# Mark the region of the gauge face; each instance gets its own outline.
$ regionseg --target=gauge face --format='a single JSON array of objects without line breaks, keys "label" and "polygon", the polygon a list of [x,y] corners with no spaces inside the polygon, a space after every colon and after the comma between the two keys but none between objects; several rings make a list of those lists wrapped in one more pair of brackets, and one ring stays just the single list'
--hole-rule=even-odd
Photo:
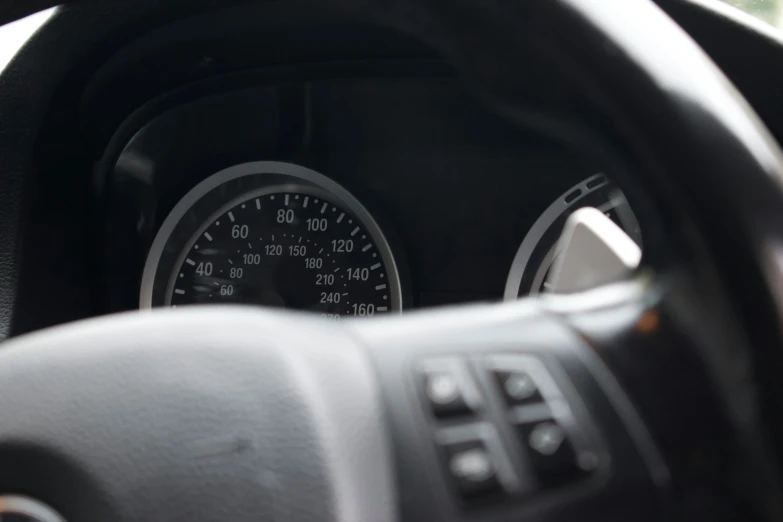
[{"label": "gauge face", "polygon": [[170,305],[223,302],[244,303],[317,311],[329,317],[363,316],[390,310],[391,302],[387,275],[379,254],[378,246],[368,234],[365,227],[342,207],[306,187],[251,195],[221,213],[196,237],[170,283],[169,298]]},{"label": "gauge face", "polygon": [[573,211],[586,207],[593,207],[602,211],[623,229],[637,244],[642,245],[641,231],[638,222],[622,192],[603,175],[599,174],[591,177],[571,188],[560,196],[538,219],[524,239],[515,257],[508,277],[504,295],[504,300],[514,300],[525,295],[534,295],[547,291],[547,277],[558,255],[557,242],[567,219]]},{"label": "gauge face", "polygon": [[238,303],[312,311],[329,320],[375,315],[401,310],[401,290],[399,277],[389,244],[371,215],[344,189],[322,175],[295,165],[272,162],[259,162],[232,167],[211,177],[191,191],[164,223],[150,252],[143,280],[141,306]]}]

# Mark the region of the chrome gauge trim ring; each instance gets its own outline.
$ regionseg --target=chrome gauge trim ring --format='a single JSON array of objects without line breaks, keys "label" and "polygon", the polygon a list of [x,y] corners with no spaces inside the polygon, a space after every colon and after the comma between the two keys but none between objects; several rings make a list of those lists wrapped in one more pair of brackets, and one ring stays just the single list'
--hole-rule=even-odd
[{"label": "chrome gauge trim ring", "polygon": [[[141,309],[152,309],[153,290],[162,254],[175,228],[195,204],[213,190],[230,181],[246,176],[274,175],[278,180],[268,187],[240,194],[231,201],[234,204],[270,188],[287,190],[313,187],[327,194],[334,203],[340,205],[353,214],[365,227],[376,245],[386,267],[391,301],[391,313],[400,313],[402,308],[402,287],[398,268],[389,243],[378,224],[366,208],[351,194],[336,182],[315,171],[299,165],[274,161],[260,161],[246,163],[230,167],[214,174],[197,185],[186,194],[172,210],[162,224],[151,246],[144,268],[141,285],[139,305]],[[290,177],[290,185],[279,183],[279,176]],[[188,244],[183,244],[182,249],[186,253]],[[167,295],[166,303],[171,300]],[[209,218],[204,223],[209,224]]]}]

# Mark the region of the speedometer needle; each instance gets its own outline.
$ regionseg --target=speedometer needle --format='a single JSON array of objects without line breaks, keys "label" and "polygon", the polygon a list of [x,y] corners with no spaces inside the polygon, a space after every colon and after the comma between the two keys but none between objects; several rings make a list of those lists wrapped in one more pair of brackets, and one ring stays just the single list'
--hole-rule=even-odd
[{"label": "speedometer needle", "polygon": [[585,207],[574,212],[568,219],[557,245],[558,256],[544,286],[552,292],[567,293],[577,292],[626,279],[638,266],[643,252],[624,230],[602,212],[592,207]]}]

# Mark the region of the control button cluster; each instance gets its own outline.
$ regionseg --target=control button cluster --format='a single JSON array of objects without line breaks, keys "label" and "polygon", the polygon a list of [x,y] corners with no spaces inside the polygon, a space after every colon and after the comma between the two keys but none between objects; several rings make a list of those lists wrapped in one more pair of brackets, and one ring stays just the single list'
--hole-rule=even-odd
[{"label": "control button cluster", "polygon": [[[547,490],[583,479],[598,466],[598,457],[588,438],[584,436],[584,426],[577,420],[553,375],[539,358],[531,355],[494,355],[479,359],[455,357],[430,358],[419,365],[419,374],[421,394],[433,418],[436,441],[442,455],[444,468],[457,494],[467,502],[498,496],[522,496],[534,490]],[[521,459],[513,459],[508,455],[519,455]],[[505,438],[497,433],[509,433]]]},{"label": "control button cluster", "polygon": [[576,419],[566,399],[551,373],[540,359],[528,355],[499,355],[488,358],[489,370],[495,375],[499,393],[505,398],[507,416],[526,455],[540,488],[549,488],[565,484],[579,479],[595,468],[597,461],[594,451],[582,436],[585,429]]}]

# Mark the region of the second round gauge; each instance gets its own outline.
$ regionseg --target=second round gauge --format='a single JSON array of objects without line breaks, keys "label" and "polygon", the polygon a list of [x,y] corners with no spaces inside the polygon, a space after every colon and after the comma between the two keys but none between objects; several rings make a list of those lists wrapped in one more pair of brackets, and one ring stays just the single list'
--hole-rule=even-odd
[{"label": "second round gauge", "polygon": [[328,320],[348,316],[364,316],[391,310],[391,292],[378,247],[362,225],[323,192],[312,187],[287,185],[267,188],[245,195],[220,209],[195,236],[178,261],[167,291],[168,303],[174,306],[193,303],[240,302],[321,312]]},{"label": "second round gauge", "polygon": [[568,217],[576,210],[583,207],[593,207],[604,213],[626,232],[638,245],[642,245],[641,231],[637,220],[624,195],[605,175],[597,174],[572,187],[558,197],[544,212],[534,224],[522,242],[513,261],[507,280],[504,296],[504,300],[514,300],[527,295],[534,295],[549,291],[548,275],[560,253],[558,249],[558,240]]}]

